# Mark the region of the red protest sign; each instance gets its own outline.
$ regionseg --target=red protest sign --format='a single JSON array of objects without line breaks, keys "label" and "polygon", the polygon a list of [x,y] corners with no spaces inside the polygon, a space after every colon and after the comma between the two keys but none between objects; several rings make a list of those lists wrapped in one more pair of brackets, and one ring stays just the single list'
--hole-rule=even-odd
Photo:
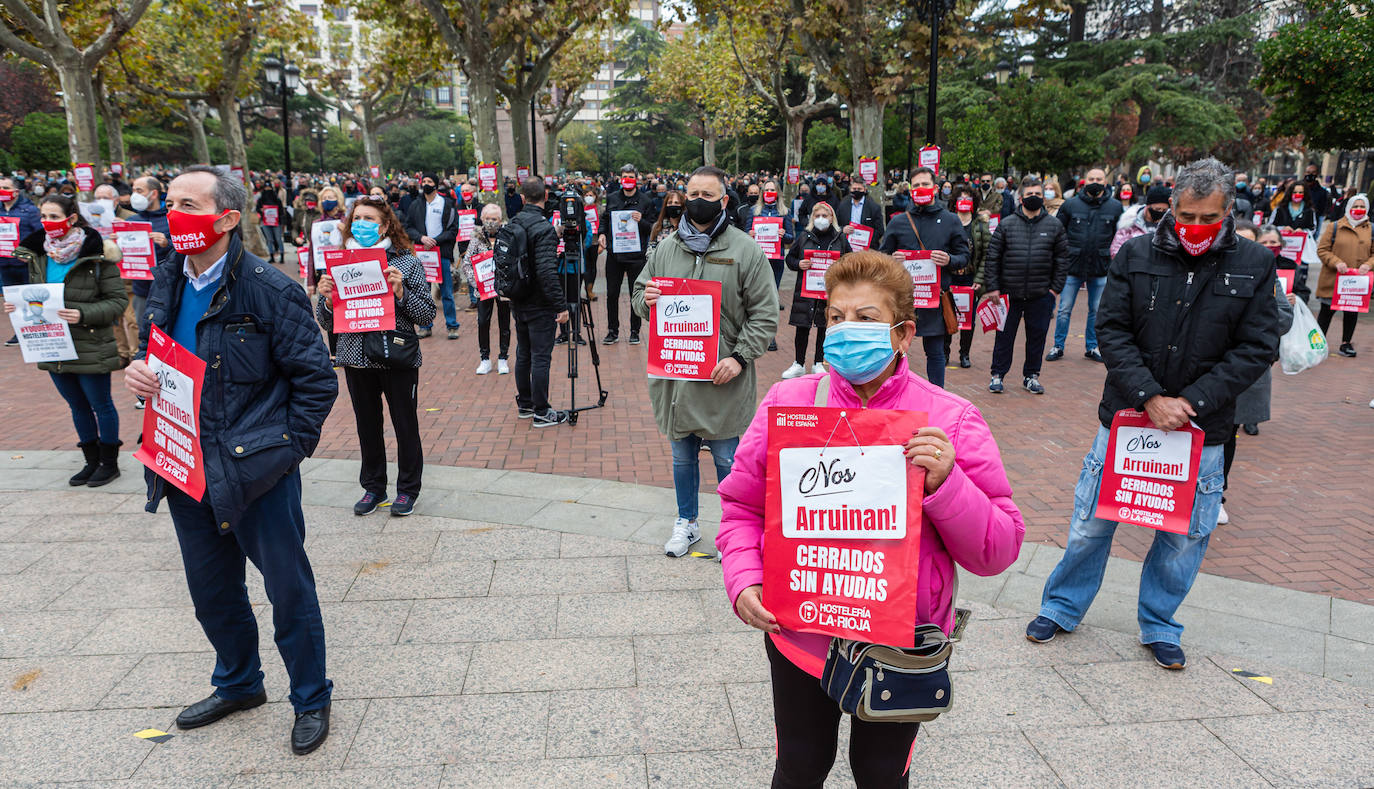
[{"label": "red protest sign", "polygon": [[124,171],[124,167],[122,162],[111,162],[109,168],[111,173],[117,175],[123,175]]},{"label": "red protest sign", "polygon": [[768,413],[768,457],[763,550],[763,603],[783,628],[869,642],[908,647],[913,646],[925,471],[905,461],[904,442],[928,421],[926,413],[910,411],[773,406]]},{"label": "red protest sign", "polygon": [[989,233],[997,232],[996,231],[1000,223],[1000,215],[990,215],[989,220]]},{"label": "red protest sign", "polygon": [[1374,272],[1361,274],[1355,271],[1348,271],[1343,274],[1338,274],[1332,296],[1331,307],[1333,311],[1368,313],[1370,309],[1371,287],[1374,283]]},{"label": "red protest sign", "polygon": [[1276,274],[1284,295],[1292,293],[1296,270],[1295,269],[1277,269]]},{"label": "red protest sign", "polygon": [[1169,432],[1156,428],[1148,415],[1129,409],[1117,411],[1113,418],[1095,513],[1095,517],[1180,534],[1187,534],[1196,491],[1197,476],[1204,437],[1203,431],[1191,424]]},{"label": "red protest sign", "polygon": [[376,179],[381,177],[381,170],[380,166],[374,165],[369,166],[369,171],[370,177]]},{"label": "red protest sign", "polygon": [[112,222],[112,230],[121,253],[121,259],[118,266],[122,278],[132,280],[153,280],[152,269],[156,264],[155,254],[150,237],[151,223],[120,221]]},{"label": "red protest sign", "polygon": [[491,164],[479,164],[477,168],[479,184],[479,188],[483,191],[496,191],[498,184],[497,168],[494,162]]},{"label": "red protest sign", "polygon": [[1308,236],[1306,232],[1301,230],[1291,230],[1284,228],[1281,232],[1283,246],[1280,252],[1280,256],[1296,263],[1300,263]]},{"label": "red protest sign", "polygon": [[0,217],[0,257],[12,257],[20,240],[20,217]]},{"label": "red protest sign", "polygon": [[874,231],[871,227],[852,222],[847,226],[846,230],[851,248],[855,251],[864,251],[870,249]]},{"label": "red protest sign", "polygon": [[442,281],[441,262],[441,257],[437,247],[415,247],[415,256],[420,260],[423,266],[427,283],[433,283]]},{"label": "red protest sign", "polygon": [[517,165],[516,170],[516,177],[518,182],[522,184],[530,175],[530,168],[527,166]]},{"label": "red protest sign", "polygon": [[794,185],[800,183],[800,166],[788,166],[786,176],[788,184]]},{"label": "red protest sign", "polygon": [[752,226],[751,233],[767,258],[771,260],[777,260],[782,258],[783,219],[779,217],[754,217]]},{"label": "red protest sign", "polygon": [[940,304],[940,276],[938,267],[933,260],[930,251],[900,250],[895,255],[911,275],[913,284],[913,306],[918,309],[938,308]]},{"label": "red protest sign", "polygon": [[146,363],[159,379],[160,391],[147,404],[143,417],[142,442],[133,457],[196,501],[203,499],[206,485],[202,449],[199,440],[199,414],[206,363],[179,344],[154,324],[149,329]]},{"label": "red protest sign", "polygon": [[325,264],[334,282],[331,298],[331,304],[334,317],[334,332],[339,333],[355,333],[373,331],[390,331],[395,329],[395,301],[384,273],[386,262],[385,251],[380,249],[360,249],[356,250],[330,250],[325,252]]},{"label": "red protest sign", "polygon": [[494,253],[489,251],[473,254],[469,261],[473,269],[473,275],[478,291],[479,301],[485,301],[496,297]]},{"label": "red protest sign", "polygon": [[309,281],[311,271],[310,270],[311,253],[309,247],[297,247],[297,253],[301,281]]},{"label": "red protest sign", "polygon": [[94,191],[95,185],[94,167],[93,164],[85,163],[87,164],[75,164],[73,168],[73,174],[79,191],[86,192]]},{"label": "red protest sign", "polygon": [[263,206],[263,225],[267,227],[275,227],[279,226],[279,207],[270,205],[268,206]]},{"label": "red protest sign", "polygon": [[972,330],[973,326],[975,288],[970,286],[956,286],[950,287],[951,295],[958,320],[958,329],[963,330]]},{"label": "red protest sign", "polygon": [[649,377],[688,380],[710,380],[718,360],[722,285],[719,281],[676,278],[655,278],[655,283],[662,293],[651,309],[647,367]]},{"label": "red protest sign", "polygon": [[930,168],[938,180],[941,160],[941,148],[936,145],[927,145],[920,149],[918,155],[918,162],[920,167]]},{"label": "red protest sign", "polygon": [[837,251],[811,250],[804,250],[803,255],[804,259],[810,263],[809,268],[803,271],[802,283],[798,295],[805,297],[823,300],[827,298],[825,287],[825,274],[831,264],[839,260],[841,254]]},{"label": "red protest sign", "polygon": [[467,242],[471,241],[477,219],[477,211],[474,209],[465,209],[456,211],[458,223],[457,236],[457,241],[462,242]]},{"label": "red protest sign", "polygon": [[1004,294],[997,299],[983,302],[976,308],[976,315],[979,321],[981,329],[984,334],[990,331],[1001,331],[1005,326],[1005,322],[1008,315],[1009,301],[1008,297]]},{"label": "red protest sign", "polygon": [[865,183],[872,185],[878,183],[878,159],[870,157],[861,157],[859,161],[859,172]]}]

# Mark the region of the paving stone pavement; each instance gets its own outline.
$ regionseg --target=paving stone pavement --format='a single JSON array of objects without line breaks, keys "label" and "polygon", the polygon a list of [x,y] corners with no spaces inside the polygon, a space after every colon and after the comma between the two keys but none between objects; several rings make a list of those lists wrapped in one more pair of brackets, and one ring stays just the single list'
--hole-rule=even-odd
[{"label": "paving stone pavement", "polygon": [[[1273,375],[1273,421],[1264,423],[1257,438],[1242,434],[1226,505],[1233,522],[1214,533],[1203,569],[1211,573],[1374,604],[1374,504],[1361,471],[1374,465],[1374,355],[1373,344],[1355,360],[1334,356],[1317,368],[1297,376]],[[622,341],[614,346],[597,346],[609,399],[606,409],[584,413],[576,426],[540,431],[515,417],[510,376],[472,374],[478,360],[475,313],[461,313],[459,340],[426,339],[420,385],[422,437],[428,464],[506,471],[524,471],[672,487],[668,447],[655,427],[647,395],[644,345],[627,345],[628,296],[621,296]],[[1064,546],[1074,484],[1095,431],[1104,367],[1082,357],[1086,309],[1079,300],[1064,361],[1044,364],[1045,396],[1028,395],[1013,380],[1003,396],[985,391],[993,336],[980,334],[973,343],[973,369],[948,369],[946,387],[977,404],[991,424],[1028,527],[1028,542]],[[7,383],[0,406],[4,446],[27,449],[73,449],[71,420],[47,375],[22,362],[16,348],[0,350],[0,375]],[[339,400],[326,424],[317,456],[356,459],[357,439],[347,392],[341,381]],[[777,339],[780,348],[757,362],[761,395],[792,361],[794,332],[782,313]],[[142,416],[124,393],[122,373],[114,374],[123,438],[131,446],[139,432]],[[1141,560],[1147,552],[1151,536],[1144,530],[1121,530],[1113,547],[1113,556]],[[566,348],[557,347],[553,356],[552,401],[561,408],[569,402]],[[489,518],[502,511],[502,499],[484,493],[466,498],[471,519]],[[581,350],[578,404],[589,404],[594,397],[589,353]],[[1362,316],[1355,344],[1374,335],[1374,316]],[[605,332],[605,296],[592,306],[599,336]],[[671,513],[671,495],[656,498],[658,514]],[[793,276],[784,277],[781,303],[789,305]],[[705,462],[703,491],[711,490],[715,472]],[[355,498],[356,486],[340,486],[340,497]],[[924,374],[924,360],[918,349],[912,366]],[[433,500],[427,493],[419,504],[422,512]],[[1018,348],[1013,370],[1019,371],[1022,351]],[[351,473],[336,481],[352,483]]]},{"label": "paving stone pavement", "polygon": [[[773,758],[771,700],[761,634],[742,625],[727,608],[717,562],[661,556],[662,518],[644,511],[668,491],[620,482],[440,466],[427,470],[423,512],[407,518],[351,515],[353,462],[311,459],[303,465],[309,551],[317,576],[336,691],[330,739],[315,755],[294,757],[286,746],[291,716],[260,578],[250,569],[249,593],[258,608],[269,704],[203,729],[180,733],[170,727],[181,706],[206,694],[214,659],[192,615],[168,515],[142,513],[141,479],[127,460],[124,477],[105,489],[67,489],[75,453],[11,449],[0,454],[0,786],[217,787],[745,787],[767,785]],[[1374,607],[1330,597],[1204,574],[1181,613],[1191,664],[1183,673],[1159,670],[1135,641],[1133,584],[1140,566],[1124,557],[1111,560],[1102,593],[1082,629],[1043,646],[1027,643],[1021,632],[1059,549],[1028,543],[1014,567],[993,579],[964,575],[961,592],[976,616],[955,656],[956,708],[922,730],[914,762],[922,785],[948,787],[1135,787],[1143,785],[1369,787],[1374,777]],[[466,500],[485,494],[508,504],[474,520]],[[133,736],[150,726],[174,734],[160,745]],[[853,786],[842,755],[827,785]],[[1232,674],[1234,668],[1272,678],[1269,685]]]}]

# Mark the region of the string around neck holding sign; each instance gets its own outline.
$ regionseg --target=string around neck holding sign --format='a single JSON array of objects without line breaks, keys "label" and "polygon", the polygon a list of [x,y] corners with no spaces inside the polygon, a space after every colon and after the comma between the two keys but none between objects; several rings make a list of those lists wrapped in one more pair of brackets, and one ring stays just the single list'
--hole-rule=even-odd
[{"label": "string around neck holding sign", "polygon": [[823,457],[825,451],[833,439],[833,437],[841,422],[847,427],[862,457],[864,454],[864,449],[852,425],[847,418],[847,411],[841,410],[839,414],[840,418],[835,424],[825,443],[821,448],[818,454],[819,457]]}]

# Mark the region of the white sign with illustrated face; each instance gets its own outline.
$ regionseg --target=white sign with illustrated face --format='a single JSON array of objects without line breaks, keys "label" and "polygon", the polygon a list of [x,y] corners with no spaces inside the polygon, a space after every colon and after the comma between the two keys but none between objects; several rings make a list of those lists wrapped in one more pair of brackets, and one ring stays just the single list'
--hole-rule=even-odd
[{"label": "white sign with illustrated face", "polygon": [[78,358],[73,342],[70,324],[56,315],[64,306],[64,285],[60,283],[33,283],[26,285],[4,286],[4,300],[16,306],[9,317],[20,346],[25,363],[31,363],[74,360]]}]

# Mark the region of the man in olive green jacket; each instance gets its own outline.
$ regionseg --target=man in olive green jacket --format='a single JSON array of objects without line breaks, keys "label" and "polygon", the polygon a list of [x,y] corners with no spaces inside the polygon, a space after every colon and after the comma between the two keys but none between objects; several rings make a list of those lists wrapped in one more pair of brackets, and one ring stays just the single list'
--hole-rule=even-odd
[{"label": "man in olive green jacket", "polygon": [[688,181],[686,211],[678,230],[654,247],[632,291],[632,307],[639,316],[652,322],[651,308],[661,294],[654,277],[676,277],[718,281],[722,284],[719,360],[709,381],[650,379],[649,392],[658,428],[671,440],[678,511],[672,534],[665,544],[666,555],[681,557],[701,538],[697,523],[700,476],[698,457],[703,440],[709,443],[719,482],[728,476],[739,439],[751,422],[756,408],[756,378],[753,361],[764,354],[777,329],[778,297],[771,269],[758,244],[746,233],[732,226],[725,211],[725,173],[715,167],[698,168]]}]

